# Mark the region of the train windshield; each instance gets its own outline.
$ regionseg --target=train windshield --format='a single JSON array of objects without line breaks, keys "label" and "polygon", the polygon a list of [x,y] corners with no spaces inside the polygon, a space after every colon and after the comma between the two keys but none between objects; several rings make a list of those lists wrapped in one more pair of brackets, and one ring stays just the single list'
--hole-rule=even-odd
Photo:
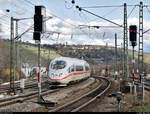
[{"label": "train windshield", "polygon": [[51,64],[51,68],[57,70],[57,69],[61,69],[65,68],[66,64],[66,62],[61,60],[58,60],[56,61]]}]

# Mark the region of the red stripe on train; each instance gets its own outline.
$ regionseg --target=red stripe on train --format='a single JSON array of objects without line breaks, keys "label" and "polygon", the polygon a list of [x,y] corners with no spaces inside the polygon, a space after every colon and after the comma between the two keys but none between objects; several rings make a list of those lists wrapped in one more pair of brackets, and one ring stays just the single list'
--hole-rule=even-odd
[{"label": "red stripe on train", "polygon": [[61,80],[65,79],[70,76],[75,75],[77,75],[89,73],[90,72],[81,72],[77,73],[72,73],[60,79],[53,79],[49,77],[49,79],[54,80]]}]

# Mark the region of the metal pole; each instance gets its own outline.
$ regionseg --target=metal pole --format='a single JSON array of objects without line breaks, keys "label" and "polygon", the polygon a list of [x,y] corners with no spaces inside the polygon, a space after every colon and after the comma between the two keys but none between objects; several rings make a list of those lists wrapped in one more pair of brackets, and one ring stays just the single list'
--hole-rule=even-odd
[{"label": "metal pole", "polygon": [[127,86],[129,74],[128,69],[129,69],[128,60],[128,39],[127,26],[127,6],[125,2],[124,4],[124,36],[123,41],[124,55],[124,61],[123,66],[124,64],[123,69],[123,73],[124,79],[126,83]]},{"label": "metal pole", "polygon": [[115,32],[115,76],[117,76],[119,87],[119,92],[120,90],[120,78],[118,74],[118,70],[117,59],[117,34]]},{"label": "metal pole", "polygon": [[141,80],[142,92],[142,98],[144,102],[144,91],[143,78],[143,74],[142,74],[144,70],[143,66],[144,68],[144,65],[143,60],[144,62],[143,58],[144,60],[143,53],[143,2],[140,2],[139,9],[139,38],[138,53],[138,69],[139,77],[141,74],[141,78],[142,82]]},{"label": "metal pole", "polygon": [[142,72],[143,73],[144,68],[142,67],[144,66],[143,63],[143,2],[140,2],[139,11],[139,44],[138,57],[138,64],[139,76]]},{"label": "metal pole", "polygon": [[133,47],[133,52],[132,56],[133,54],[132,66],[133,64],[132,69],[133,81],[134,93],[135,97],[134,95],[134,102],[136,100],[136,96],[137,94],[136,89],[136,85],[134,84],[135,76],[135,63],[134,50],[134,45]]},{"label": "metal pole", "polygon": [[135,74],[134,69],[134,62],[135,64],[134,55],[134,47],[133,45],[132,56],[133,54],[132,63],[132,69],[133,81],[133,87],[134,85],[134,72]]},{"label": "metal pole", "polygon": [[[132,65],[132,71],[133,81],[132,84],[133,82],[134,93],[135,95],[135,91],[134,78],[135,78],[134,75],[134,62],[135,64],[134,55],[134,47],[133,45],[133,49],[132,52],[133,52],[132,56],[133,54],[132,63],[133,67]],[[135,99],[135,98],[134,97],[134,99]]]},{"label": "metal pole", "polygon": [[[105,51],[105,65],[106,63],[105,75],[107,78],[108,74],[108,60],[107,55],[107,51]],[[108,47],[108,43],[106,43],[106,50]]]},{"label": "metal pole", "polygon": [[47,71],[47,77],[49,72],[50,59],[50,47],[49,49],[48,58]]},{"label": "metal pole", "polygon": [[144,73],[142,76],[142,99],[144,103]]},{"label": "metal pole", "polygon": [[[15,69],[17,72],[18,64],[18,41],[16,39],[16,65]],[[15,35],[17,38],[18,34],[18,20],[16,20],[16,35]],[[15,74],[16,76],[16,71]]]},{"label": "metal pole", "polygon": [[123,62],[123,44],[121,42],[121,67],[120,65],[122,72],[123,75],[123,65],[124,67]]},{"label": "metal pole", "polygon": [[12,82],[13,81],[14,83],[13,76],[14,76],[12,72],[13,66],[13,62],[14,64],[13,59],[13,50],[14,46],[13,48],[14,42],[14,28],[13,17],[11,17],[11,22],[10,27],[11,25],[11,31],[10,29],[11,33],[10,36],[11,40],[10,47],[10,94],[13,90],[14,92],[14,86]]},{"label": "metal pole", "polygon": [[39,69],[38,76],[38,89],[39,87],[38,92],[38,102],[41,103],[41,72],[40,59],[40,41],[38,41],[38,65]]},{"label": "metal pole", "polygon": [[[15,87],[15,80],[17,76],[16,77],[17,67],[17,61],[18,57],[17,59],[18,53],[18,44],[17,40],[15,41],[14,39],[14,44],[15,54],[16,56],[15,55],[15,60],[14,64],[15,62],[14,67],[13,80],[13,90],[14,94],[16,94]],[[15,38],[18,34],[18,21],[16,19],[16,29]],[[14,20],[15,20],[13,17],[12,21],[14,24]],[[14,27],[14,26],[13,25],[13,27]],[[14,35],[14,34],[13,33],[13,35]]]},{"label": "metal pole", "polygon": [[115,32],[115,74],[119,73],[116,71],[118,71],[117,68],[117,34]]},{"label": "metal pole", "polygon": [[22,46],[21,39],[20,37],[20,43],[19,47],[21,48],[19,48],[20,54],[19,52],[20,58],[20,72],[19,81],[21,78],[21,74],[22,70],[21,72],[22,68],[22,59],[21,56],[22,48],[21,44]]}]

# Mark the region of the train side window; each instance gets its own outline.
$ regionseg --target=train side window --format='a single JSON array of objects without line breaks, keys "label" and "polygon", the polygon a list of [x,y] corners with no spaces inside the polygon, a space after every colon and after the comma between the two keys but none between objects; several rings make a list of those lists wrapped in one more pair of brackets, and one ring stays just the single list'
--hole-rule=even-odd
[{"label": "train side window", "polygon": [[72,66],[68,68],[68,71],[69,73],[74,72],[74,66]]},{"label": "train side window", "polygon": [[89,71],[89,67],[87,66],[85,66],[85,70],[88,71]]},{"label": "train side window", "polygon": [[83,66],[76,66],[76,71],[83,71]]},{"label": "train side window", "polygon": [[58,60],[56,61],[51,64],[51,68],[56,70],[65,68],[66,66],[66,62],[61,60]]}]

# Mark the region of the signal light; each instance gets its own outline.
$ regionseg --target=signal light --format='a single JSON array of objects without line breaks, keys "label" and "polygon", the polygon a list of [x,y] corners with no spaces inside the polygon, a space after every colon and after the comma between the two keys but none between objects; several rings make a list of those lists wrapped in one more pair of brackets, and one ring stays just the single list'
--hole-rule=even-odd
[{"label": "signal light", "polygon": [[42,32],[43,28],[43,16],[41,15],[34,15],[34,32]]},{"label": "signal light", "polygon": [[137,44],[136,45],[137,37],[137,26],[135,25],[130,25],[129,30],[130,31],[129,34],[129,38],[132,46],[136,46]]},{"label": "signal light", "polygon": [[130,41],[133,42],[131,41],[136,41],[137,39],[137,31],[136,33],[137,29],[136,25],[131,25],[129,29],[130,29]]}]

